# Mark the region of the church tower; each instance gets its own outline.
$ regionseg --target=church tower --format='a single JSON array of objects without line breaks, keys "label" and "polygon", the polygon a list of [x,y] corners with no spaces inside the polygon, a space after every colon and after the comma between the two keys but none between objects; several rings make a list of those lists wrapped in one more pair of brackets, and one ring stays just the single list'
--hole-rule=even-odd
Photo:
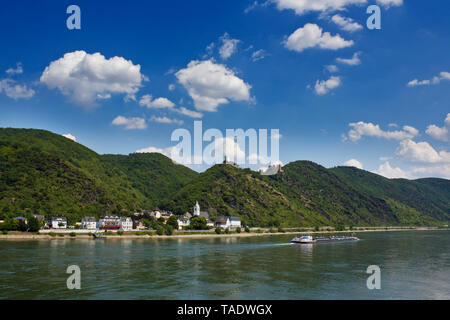
[{"label": "church tower", "polygon": [[196,201],[196,203],[194,207],[194,211],[193,215],[196,216],[200,216],[200,207],[198,203],[198,201]]}]

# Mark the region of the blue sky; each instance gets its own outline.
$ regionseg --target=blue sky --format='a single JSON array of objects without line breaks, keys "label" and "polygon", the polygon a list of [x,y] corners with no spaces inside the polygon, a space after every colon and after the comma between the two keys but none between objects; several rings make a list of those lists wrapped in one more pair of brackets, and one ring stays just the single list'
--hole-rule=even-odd
[{"label": "blue sky", "polygon": [[[171,133],[177,128],[193,129],[193,120],[203,120],[203,128],[216,128],[224,132],[228,128],[280,129],[280,159],[284,164],[296,160],[311,160],[327,167],[350,164],[391,177],[415,178],[429,176],[450,178],[450,105],[450,26],[448,1],[379,0],[305,1],[286,0],[260,1],[129,1],[120,3],[103,1],[19,1],[3,3],[0,15],[0,36],[3,50],[0,62],[0,127],[42,128],[61,134],[70,133],[80,143],[100,153],[130,153],[151,147],[163,151],[176,144],[170,141]],[[76,3],[81,9],[81,30],[68,30],[66,7]],[[368,30],[366,8],[377,3],[381,9],[381,30]],[[52,63],[61,59],[72,68],[70,75],[64,73],[64,68]],[[71,66],[69,59],[81,59],[82,64]],[[339,69],[331,72],[326,67],[331,65]],[[188,116],[180,109],[194,111]],[[120,56],[120,61],[108,60]],[[48,66],[48,76],[42,76]]]}]

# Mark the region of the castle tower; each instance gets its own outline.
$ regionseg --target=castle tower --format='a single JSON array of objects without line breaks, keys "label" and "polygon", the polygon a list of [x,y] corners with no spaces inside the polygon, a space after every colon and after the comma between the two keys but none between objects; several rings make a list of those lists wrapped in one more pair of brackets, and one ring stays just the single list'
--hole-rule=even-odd
[{"label": "castle tower", "polygon": [[194,207],[194,211],[193,215],[196,216],[200,216],[200,207],[198,203],[198,201],[196,201],[196,203]]}]

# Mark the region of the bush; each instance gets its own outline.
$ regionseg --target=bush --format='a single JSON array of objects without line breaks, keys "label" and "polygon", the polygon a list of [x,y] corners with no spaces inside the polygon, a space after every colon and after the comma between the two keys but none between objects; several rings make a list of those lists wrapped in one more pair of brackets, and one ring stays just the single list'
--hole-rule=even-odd
[{"label": "bush", "polygon": [[49,236],[54,237],[58,234],[55,234],[57,233],[51,232],[50,231]]},{"label": "bush", "polygon": [[157,225],[155,229],[156,229],[157,236],[158,235],[163,235],[164,233],[164,229],[161,225]]},{"label": "bush", "polygon": [[319,232],[317,231],[321,231],[320,230],[319,226],[315,226],[314,231]]},{"label": "bush", "polygon": [[7,230],[3,230],[2,233],[3,235],[7,235],[8,233],[8,231]]},{"label": "bush", "polygon": [[268,232],[271,233],[276,233],[276,230],[272,228],[270,228]]},{"label": "bush", "polygon": [[114,235],[115,234],[111,231],[107,231],[106,234],[107,235],[112,236],[110,235]]},{"label": "bush", "polygon": [[230,234],[230,232],[229,228],[226,228],[225,231],[226,234]]},{"label": "bush", "polygon": [[284,233],[285,231],[283,228],[279,227],[278,230],[279,233]]},{"label": "bush", "polygon": [[123,235],[124,232],[123,231],[119,231],[116,233],[120,236]]},{"label": "bush", "polygon": [[199,217],[195,216],[197,217],[193,217],[190,221],[189,229],[194,230],[207,230],[210,228],[207,226],[207,222],[205,218],[203,217]]},{"label": "bush", "polygon": [[66,235],[62,233],[60,233],[56,234],[60,237],[64,237]]},{"label": "bush", "polygon": [[38,232],[40,230],[40,226],[41,227],[38,219],[34,217],[30,217],[32,218],[28,219],[28,231],[31,232]]},{"label": "bush", "polygon": [[69,235],[72,237],[76,237],[77,234],[75,232],[71,232]]},{"label": "bush", "polygon": [[174,228],[175,230],[179,228],[178,222],[176,217],[177,216],[173,215],[171,216],[170,216],[166,224],[167,225],[168,225],[172,226],[173,230]]},{"label": "bush", "polygon": [[239,227],[237,227],[236,230],[237,233],[241,233],[241,228]]},{"label": "bush", "polygon": [[166,225],[165,228],[165,234],[168,235],[172,235],[174,231],[174,230],[173,226],[169,225]]},{"label": "bush", "polygon": [[222,232],[222,228],[220,227],[216,227],[215,230],[216,235],[217,234],[221,234]]},{"label": "bush", "polygon": [[250,230],[248,226],[245,227],[245,232],[250,233]]}]

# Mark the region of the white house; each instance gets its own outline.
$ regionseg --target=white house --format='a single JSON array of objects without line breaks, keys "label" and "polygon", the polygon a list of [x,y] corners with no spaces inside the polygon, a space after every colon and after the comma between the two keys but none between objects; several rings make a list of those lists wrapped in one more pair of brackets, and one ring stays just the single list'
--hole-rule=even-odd
[{"label": "white house", "polygon": [[64,217],[52,217],[50,223],[51,228],[56,229],[66,229],[67,227],[67,219]]},{"label": "white house", "polygon": [[96,230],[97,228],[97,222],[95,218],[93,217],[89,216],[87,217],[83,217],[81,221],[81,228],[83,229]]},{"label": "white house", "polygon": [[177,219],[179,231],[180,230],[181,230],[184,228],[182,227],[186,227],[190,225],[190,220],[183,217]]},{"label": "white house", "polygon": [[133,222],[131,218],[129,217],[121,217],[120,220],[120,229],[124,231],[129,231],[133,229]]},{"label": "white house", "polygon": [[238,226],[240,229],[241,225],[241,222],[239,218],[234,216],[220,216],[218,217],[217,217],[214,225],[216,226],[214,227],[219,227],[225,229],[227,228],[231,230],[232,229],[236,229]]},{"label": "white house", "polygon": [[120,228],[120,218],[117,216],[102,216],[99,220],[98,227],[102,229],[116,229],[116,230]]}]

